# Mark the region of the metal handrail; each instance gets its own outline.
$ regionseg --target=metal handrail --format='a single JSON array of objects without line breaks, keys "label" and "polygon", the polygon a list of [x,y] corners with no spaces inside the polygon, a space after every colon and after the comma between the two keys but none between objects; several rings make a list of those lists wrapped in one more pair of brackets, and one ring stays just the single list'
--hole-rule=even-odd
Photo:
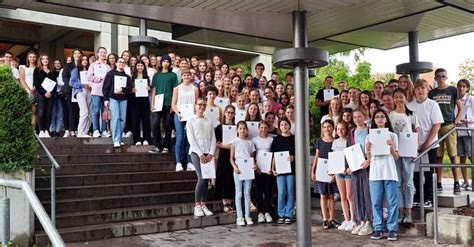
[{"label": "metal handrail", "polygon": [[51,242],[55,247],[61,247],[66,246],[62,238],[59,234],[57,230],[52,223],[38,198],[31,188],[27,182],[19,180],[12,180],[0,179],[0,186],[2,186],[22,190],[28,199],[30,204],[33,209]]},{"label": "metal handrail", "polygon": [[414,160],[415,161],[416,161],[426,154],[434,147],[439,144],[439,143],[445,139],[452,133],[457,130],[474,130],[474,128],[470,127],[455,127],[447,132],[447,133],[440,138],[434,142],[427,148],[417,156]]},{"label": "metal handrail", "polygon": [[50,175],[51,176],[50,180],[51,186],[51,220],[53,225],[55,226],[56,224],[56,197],[55,193],[56,188],[55,179],[56,173],[56,169],[60,169],[59,165],[53,156],[36,133],[34,131],[33,135],[38,142],[39,144],[46,154],[48,158],[51,162],[52,163]]}]

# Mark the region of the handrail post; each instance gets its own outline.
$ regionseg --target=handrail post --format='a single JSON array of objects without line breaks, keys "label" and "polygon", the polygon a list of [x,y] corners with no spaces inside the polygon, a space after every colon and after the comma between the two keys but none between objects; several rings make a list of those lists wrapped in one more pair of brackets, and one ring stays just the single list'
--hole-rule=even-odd
[{"label": "handrail post", "polygon": [[7,196],[7,192],[5,187],[4,197],[1,202],[0,208],[0,212],[2,221],[2,229],[1,233],[2,241],[2,246],[7,246],[10,240],[10,200]]},{"label": "handrail post", "polygon": [[421,162],[420,161],[419,178],[419,188],[420,186],[419,193],[420,212],[420,219],[421,223],[425,223],[424,206],[424,167],[423,167]]},{"label": "handrail post", "polygon": [[433,208],[434,212],[433,219],[433,228],[434,240],[434,244],[437,245],[438,243],[438,207],[437,188],[437,174],[435,171],[432,175],[433,179],[432,183],[433,189]]},{"label": "handrail post", "polygon": [[[472,159],[474,156],[472,152],[474,152],[473,149],[474,151],[474,129],[472,129],[470,130],[471,138],[471,165],[473,165],[473,163]],[[471,168],[471,191],[474,191],[474,168]],[[467,158],[469,158],[468,156]]]},{"label": "handrail post", "polygon": [[52,165],[51,170],[51,209],[51,219],[53,226],[56,226],[56,198],[55,187],[56,189],[55,180],[55,169],[54,165]]}]

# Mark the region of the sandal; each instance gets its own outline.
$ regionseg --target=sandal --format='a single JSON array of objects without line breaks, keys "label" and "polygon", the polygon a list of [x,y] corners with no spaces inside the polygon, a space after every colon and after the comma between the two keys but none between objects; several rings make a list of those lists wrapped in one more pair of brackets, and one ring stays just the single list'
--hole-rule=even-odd
[{"label": "sandal", "polygon": [[323,223],[323,229],[329,229],[329,225],[327,220],[324,220]]},{"label": "sandal", "polygon": [[224,206],[223,212],[224,211],[226,213],[231,213],[232,211],[233,210],[229,207],[231,206],[225,205]]},{"label": "sandal", "polygon": [[335,220],[331,220],[329,224],[330,228],[336,228],[340,226],[340,223]]}]

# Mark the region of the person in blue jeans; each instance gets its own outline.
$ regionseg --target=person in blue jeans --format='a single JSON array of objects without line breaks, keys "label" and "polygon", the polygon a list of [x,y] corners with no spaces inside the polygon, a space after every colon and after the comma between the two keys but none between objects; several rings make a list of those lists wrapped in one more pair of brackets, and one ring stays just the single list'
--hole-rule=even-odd
[{"label": "person in blue jeans", "polygon": [[369,179],[369,184],[373,213],[373,223],[375,230],[371,238],[377,240],[383,237],[384,224],[383,217],[383,202],[385,197],[387,202],[388,216],[386,226],[389,232],[388,237],[389,242],[397,240],[398,220],[398,197],[399,185],[397,169],[395,161],[399,159],[398,148],[398,137],[393,131],[388,114],[382,109],[377,109],[372,118],[372,124],[371,129],[388,128],[389,132],[389,138],[386,142],[390,150],[390,154],[386,155],[372,155],[372,144],[370,141],[370,133],[366,138],[366,150],[370,168]]},{"label": "person in blue jeans", "polygon": [[[122,141],[122,133],[125,126],[126,113],[127,105],[127,101],[128,95],[132,94],[132,84],[131,79],[124,71],[125,63],[123,58],[119,58],[117,62],[117,69],[109,71],[106,75],[104,81],[103,89],[104,101],[105,106],[110,108],[111,118],[112,140],[113,138],[114,147],[119,147],[124,144]],[[124,83],[122,82],[125,81],[125,85],[118,85]]]},{"label": "person in blue jeans", "polygon": [[277,174],[275,160],[273,158],[272,167],[272,172],[277,178],[277,188],[278,192],[277,201],[278,224],[291,224],[293,219],[293,211],[295,204],[295,137],[290,133],[291,125],[290,121],[286,118],[282,118],[279,122],[279,127],[281,134],[275,137],[272,143],[270,151],[273,152],[278,152],[289,151],[290,156],[288,158],[291,163],[291,173],[283,174]]}]

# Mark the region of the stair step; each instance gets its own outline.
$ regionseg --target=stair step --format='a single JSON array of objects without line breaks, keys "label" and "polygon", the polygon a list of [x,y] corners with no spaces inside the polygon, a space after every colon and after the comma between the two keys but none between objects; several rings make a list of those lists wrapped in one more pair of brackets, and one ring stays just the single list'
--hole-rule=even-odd
[{"label": "stair step", "polygon": [[[68,175],[91,174],[104,173],[104,171],[113,173],[126,172],[140,172],[163,171],[174,171],[176,164],[174,161],[159,161],[135,162],[127,161],[127,162],[95,163],[74,163],[66,164],[60,163],[61,168],[56,170],[56,175]],[[47,164],[49,165],[35,166],[42,169],[39,172],[37,168],[36,173],[41,176],[45,176],[50,174],[51,165]]]},{"label": "stair step", "polygon": [[[218,213],[213,216],[201,217],[194,217],[193,215],[176,217],[169,217],[143,220],[114,223],[109,223],[97,225],[83,226],[77,227],[59,228],[58,231],[65,242],[78,242],[119,237],[133,236],[138,235],[173,231],[227,224],[235,223],[235,215],[231,215],[222,213]],[[46,246],[49,242],[47,235],[43,231],[35,232],[35,243],[39,246]]]},{"label": "stair step", "polygon": [[[58,145],[48,146],[48,150],[54,155],[69,154],[98,154],[121,153],[146,153],[154,147],[153,145],[144,146],[126,145],[119,148],[114,148],[112,142],[107,145],[92,144],[88,145],[68,145],[60,146]],[[38,154],[42,155],[46,154],[42,148],[38,148]]]},{"label": "stair step", "polygon": [[[125,221],[140,220],[155,218],[177,216],[189,215],[193,214],[194,206],[194,202],[187,203],[172,204],[160,205],[156,205],[132,207],[112,209],[88,211],[56,214],[56,227],[60,228],[108,223]],[[213,212],[220,212],[224,209],[221,201],[210,201],[205,205]],[[37,219],[35,222],[35,229],[40,230],[43,228]]]},{"label": "stair step", "polygon": [[[56,212],[59,213],[86,211],[119,208],[139,206],[158,205],[174,203],[190,202],[194,201],[194,190],[189,190],[185,191],[178,191],[155,193],[144,193],[124,195],[105,196],[84,198],[68,199],[62,199],[56,200]],[[50,201],[42,201],[43,206],[48,212],[51,206]]]},{"label": "stair step", "polygon": [[[161,154],[139,153],[116,153],[112,154],[79,154],[57,155],[53,156],[60,165],[70,164],[89,163],[98,163],[106,161],[109,162],[132,162],[171,161],[175,161],[175,155],[170,153],[166,154]],[[44,155],[39,155],[40,159],[37,161],[36,165],[50,165],[51,163],[48,158],[48,157]]]},{"label": "stair step", "polygon": [[438,191],[438,205],[441,207],[455,208],[460,207],[467,206],[470,204],[469,199],[469,193],[465,191],[462,191],[460,195],[456,195],[451,191],[444,191],[440,193]]},{"label": "stair step", "polygon": [[[55,137],[53,138],[41,138],[41,140],[49,149],[49,146],[71,146],[92,145],[100,145],[109,146],[113,145],[112,139],[110,138],[69,138]],[[133,145],[133,139],[130,137],[126,138],[123,138],[122,141],[127,145]]]},{"label": "stair step", "polygon": [[[136,182],[166,181],[186,179],[195,179],[197,174],[193,171],[176,172],[174,171],[147,171],[143,172],[130,172],[104,173],[85,174],[63,175],[56,176],[56,187],[69,186],[82,186],[104,184],[129,183]],[[47,176],[36,176],[35,183],[36,188],[50,188],[50,175]],[[59,169],[58,174],[68,167],[66,166]]]},{"label": "stair step", "polygon": [[[126,183],[106,184],[82,186],[78,186],[56,187],[56,200],[65,199],[74,199],[87,198],[92,195],[98,197],[103,196],[124,195],[144,193],[151,193],[179,191],[191,190],[195,188],[196,184],[196,178],[191,180],[165,181],[159,181],[136,183]],[[50,200],[51,192],[50,188],[40,188],[35,190],[36,193],[40,200]]]}]

